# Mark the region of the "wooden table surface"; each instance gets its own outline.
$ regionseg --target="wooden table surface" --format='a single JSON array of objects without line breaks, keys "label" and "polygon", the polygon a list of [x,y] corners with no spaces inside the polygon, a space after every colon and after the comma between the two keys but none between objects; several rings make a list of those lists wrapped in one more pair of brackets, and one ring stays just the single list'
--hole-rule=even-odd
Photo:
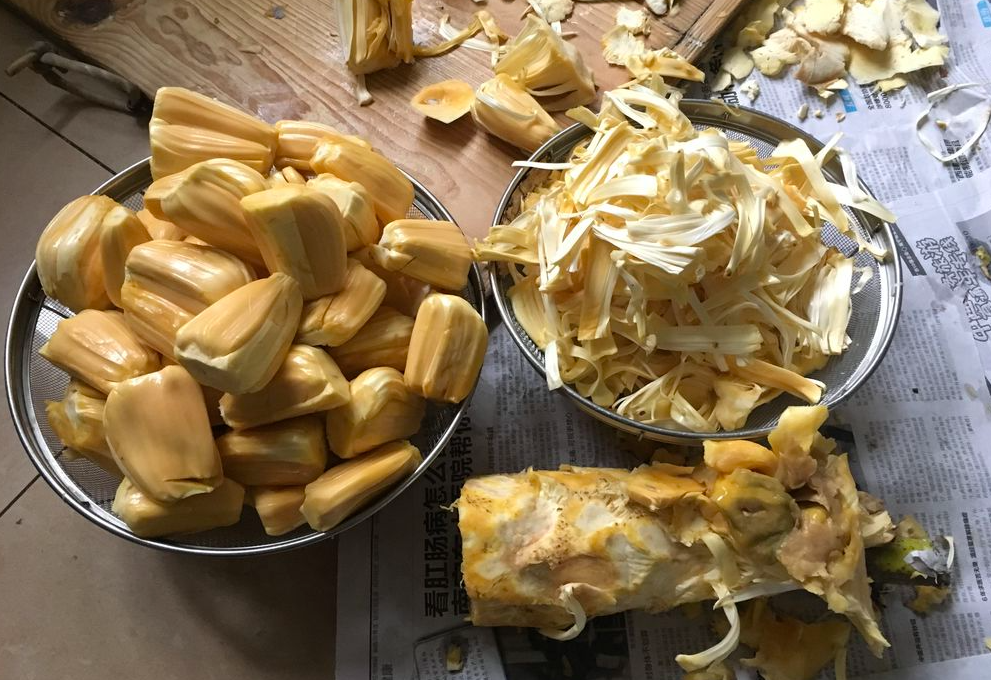
[{"label": "wooden table surface", "polygon": [[[368,75],[367,84],[376,101],[368,107],[357,106],[350,78],[340,61],[335,13],[332,0],[281,0],[283,19],[271,17],[272,1],[176,0],[7,0],[90,58],[127,78],[150,95],[161,85],[185,86],[240,106],[269,121],[287,118],[316,120],[365,137],[387,156],[415,176],[442,201],[469,235],[485,235],[498,201],[513,172],[510,163],[525,154],[479,129],[468,115],[449,125],[424,118],[409,106],[409,99],[424,85],[455,77],[475,86],[492,76],[487,53],[460,48],[442,56]],[[699,56],[714,27],[722,25],[740,0],[683,0],[673,17],[653,18],[649,46],[670,45],[692,58]],[[635,1],[576,3],[573,15],[562,25],[593,71],[601,92],[629,79],[625,69],[607,65],[601,54],[600,36],[612,26],[619,6],[640,7]],[[505,32],[515,36],[527,5],[523,0],[492,0],[479,6],[470,0],[416,0],[414,7],[414,40],[424,45],[441,41],[436,28],[443,13],[450,14],[454,26],[465,26],[473,11],[488,8]]]}]

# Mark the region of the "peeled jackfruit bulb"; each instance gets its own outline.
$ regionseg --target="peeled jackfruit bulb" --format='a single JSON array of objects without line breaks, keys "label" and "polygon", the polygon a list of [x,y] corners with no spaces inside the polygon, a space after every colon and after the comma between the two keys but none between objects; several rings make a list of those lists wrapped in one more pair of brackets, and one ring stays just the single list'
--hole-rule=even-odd
[{"label": "peeled jackfruit bulb", "polygon": [[260,173],[238,162],[219,158],[198,163],[182,173],[180,181],[169,185],[166,192],[157,195],[163,215],[188,234],[229,252],[254,265],[263,265],[261,254],[248,227],[240,202],[243,197],[268,189],[268,182]]},{"label": "peeled jackfruit bulb", "polygon": [[74,316],[63,319],[49,339],[39,350],[40,355],[72,376],[107,394],[120,382],[158,370],[160,366],[159,356],[140,342],[138,338],[125,322],[121,312],[112,311],[85,310]]},{"label": "peeled jackfruit bulb", "polygon": [[182,241],[187,235],[173,223],[167,220],[161,219],[152,214],[146,207],[141,210],[137,211],[136,216],[142,223],[149,235],[154,240],[165,240]]},{"label": "peeled jackfruit bulb", "polygon": [[351,382],[350,389],[351,398],[348,403],[327,413],[326,418],[327,437],[332,452],[341,458],[348,459],[390,441],[411,436],[419,430],[426,406],[424,399],[407,388],[400,372],[393,368],[380,367],[366,370]]},{"label": "peeled jackfruit bulb", "polygon": [[273,126],[231,106],[183,88],[161,87],[156,93],[149,129],[151,152],[151,172],[154,179],[179,172],[200,161],[215,158],[225,158],[241,162],[261,173],[267,173],[274,159],[277,137],[276,130]]},{"label": "peeled jackfruit bulb", "polygon": [[412,183],[398,168],[383,156],[368,148],[346,140],[325,140],[318,141],[311,159],[312,169],[319,174],[328,173],[347,181],[360,183],[372,198],[376,215],[383,224],[405,217],[413,204],[414,192]]},{"label": "peeled jackfruit bulb", "polygon": [[134,212],[123,206],[118,205],[112,208],[104,217],[101,228],[100,243],[101,260],[104,272],[104,283],[107,295],[115,306],[121,307],[121,288],[124,282],[125,262],[133,247],[152,240],[144,226]]},{"label": "peeled jackfruit bulb", "polygon": [[492,134],[524,150],[533,152],[562,129],[557,123],[523,87],[504,72],[480,85],[471,106],[472,116],[476,123]]},{"label": "peeled jackfruit bulb", "polygon": [[266,534],[270,536],[278,536],[283,535],[305,524],[306,520],[301,511],[301,506],[304,500],[304,486],[274,486],[270,487],[255,487],[251,489],[249,503],[253,505],[261,521]]},{"label": "peeled jackfruit bulb", "polygon": [[380,234],[380,230],[371,195],[360,183],[342,180],[329,174],[322,174],[308,181],[307,186],[327,195],[336,204],[344,219],[346,243],[348,252],[354,251],[377,241]]},{"label": "peeled jackfruit bulb", "polygon": [[396,441],[384,445],[357,458],[331,468],[317,479],[306,486],[302,512],[310,526],[316,531],[327,531],[338,525],[349,516],[385,492],[392,486],[413,473],[422,461],[422,457],[418,449],[407,441]]},{"label": "peeled jackfruit bulb", "polygon": [[382,304],[369,320],[350,340],[331,350],[331,354],[345,377],[352,378],[370,368],[385,366],[394,368],[402,372],[405,368],[414,319]]},{"label": "peeled jackfruit bulb", "polygon": [[340,291],[344,284],[347,258],[344,221],[335,203],[323,193],[304,186],[286,185],[253,194],[242,199],[241,204],[251,232],[269,271],[286,273],[298,281],[305,301]]},{"label": "peeled jackfruit bulb", "polygon": [[209,492],[218,486],[223,477],[220,458],[214,441],[204,400],[200,387],[189,373],[179,366],[171,365],[158,371],[119,383],[107,399],[104,415],[106,434],[115,462],[124,474],[142,493],[159,502],[170,503],[190,496]]},{"label": "peeled jackfruit bulb", "polygon": [[306,304],[303,310],[300,326],[295,341],[310,345],[338,346],[351,339],[376,311],[385,296],[386,284],[355,259],[347,259],[347,273],[343,289],[337,293],[321,297]]},{"label": "peeled jackfruit bulb", "polygon": [[117,476],[121,474],[114,461],[106,439],[103,418],[106,396],[102,393],[77,380],[71,380],[61,401],[46,401],[46,414],[50,425],[60,440],[67,448],[66,455],[78,455],[84,457],[108,472]]},{"label": "peeled jackfruit bulb", "polygon": [[206,307],[254,279],[251,270],[235,256],[211,246],[200,246],[180,241],[151,241],[133,248],[126,262],[124,282],[121,291],[121,304],[126,322],[141,340],[165,356],[174,359],[174,343],[178,330]]},{"label": "peeled jackfruit bulb", "polygon": [[386,285],[386,293],[382,303],[410,317],[414,317],[421,303],[431,291],[430,285],[424,282],[405,275],[400,271],[390,271],[380,266],[373,257],[371,247],[366,247],[352,254],[353,258],[359,261],[363,266],[382,280]]},{"label": "peeled jackfruit bulb", "polygon": [[470,110],[474,99],[474,92],[469,84],[460,80],[452,79],[429,85],[420,90],[411,100],[411,104],[414,108],[425,116],[439,121],[448,124],[460,118]]},{"label": "peeled jackfruit bulb", "polygon": [[220,400],[224,394],[223,392],[214,388],[204,385],[200,385],[204,400],[207,409],[209,421],[212,426],[216,426],[225,425],[220,409]]},{"label": "peeled jackfruit bulb", "polygon": [[125,287],[135,287],[164,298],[193,314],[199,313],[228,294],[254,280],[254,274],[239,258],[221,249],[178,241],[151,241],[137,246],[131,250],[125,264]]},{"label": "peeled jackfruit bulb", "polygon": [[303,302],[298,283],[287,275],[277,272],[266,278],[251,282],[235,290],[208,307],[183,326],[176,335],[175,354],[177,361],[201,383],[232,394],[244,394],[259,390],[269,382],[282,365],[298,325]]},{"label": "peeled jackfruit bulb", "polygon": [[247,486],[274,486],[306,484],[316,479],[325,470],[327,463],[327,446],[321,417],[313,416],[305,416],[250,429],[230,431],[216,439],[225,476]]},{"label": "peeled jackfruit bulb", "polygon": [[371,149],[368,142],[356,136],[347,135],[332,127],[324,124],[306,121],[282,120],[275,124],[278,136],[275,166],[280,168],[291,167],[306,172],[312,171],[310,163],[317,141],[326,138],[335,139],[342,138]]},{"label": "peeled jackfruit bulb", "polygon": [[532,13],[517,36],[507,44],[505,53],[493,68],[496,74],[505,74],[522,85],[530,95],[545,98],[544,108],[550,111],[560,111],[590,103],[594,100],[596,87],[591,73],[584,64],[580,54],[575,46],[566,42],[548,23]]},{"label": "peeled jackfruit bulb", "polygon": [[412,0],[342,0],[337,3],[338,23],[346,64],[351,73],[365,74],[413,61]]},{"label": "peeled jackfruit bulb", "polygon": [[350,398],[348,383],[332,358],[321,349],[304,345],[293,345],[273,377],[261,390],[246,394],[225,394],[220,401],[220,409],[225,422],[235,429],[250,428],[298,416],[328,410],[345,404]]},{"label": "peeled jackfruit bulb", "polygon": [[38,241],[35,253],[37,274],[45,293],[77,313],[85,309],[105,309],[111,307],[111,301],[107,295],[100,249],[100,241],[102,222],[107,213],[118,204],[107,196],[83,196],[69,203],[49,222]]},{"label": "peeled jackfruit bulb", "polygon": [[162,205],[162,198],[172,193],[177,185],[182,182],[185,176],[185,172],[177,172],[179,173],[170,174],[155,180],[147,187],[142,197],[144,209],[152,216],[157,219],[165,221],[169,221],[164,212]]},{"label": "peeled jackfruit bulb", "polygon": [[125,284],[122,290],[122,304],[125,322],[141,341],[161,354],[171,360],[175,360],[174,349],[175,337],[181,327],[190,321],[194,315],[165,298],[149,292],[141,288]]},{"label": "peeled jackfruit bulb", "polygon": [[406,384],[414,392],[432,400],[456,403],[466,398],[473,388],[479,373],[487,347],[488,335],[485,323],[479,314],[466,300],[457,296],[434,293],[425,300],[418,311],[412,333],[405,373]]},{"label": "peeled jackfruit bulb", "polygon": [[269,184],[273,187],[290,184],[306,185],[306,179],[297,169],[291,166],[287,166],[279,170],[273,169],[269,179]]},{"label": "peeled jackfruit bulb", "polygon": [[399,219],[386,225],[379,243],[371,249],[372,255],[379,266],[392,271],[398,271],[437,287],[449,290],[461,290],[466,284],[472,261],[471,251],[463,234],[454,222],[425,219]]},{"label": "peeled jackfruit bulb", "polygon": [[245,491],[241,485],[231,479],[223,479],[212,491],[186,497],[171,503],[159,502],[145,494],[125,477],[118,488],[112,504],[112,511],[123,520],[136,536],[150,538],[203,531],[235,524],[239,521],[244,501]]}]

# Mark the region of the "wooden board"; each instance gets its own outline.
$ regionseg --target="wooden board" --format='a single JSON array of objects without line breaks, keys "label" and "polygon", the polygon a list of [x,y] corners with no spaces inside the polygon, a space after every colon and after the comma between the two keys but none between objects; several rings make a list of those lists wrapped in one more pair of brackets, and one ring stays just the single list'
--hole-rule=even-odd
[{"label": "wooden board", "polygon": [[[278,0],[285,16],[272,18],[272,1],[170,0],[8,0],[92,60],[134,82],[150,95],[164,84],[188,87],[237,105],[269,121],[287,118],[318,120],[367,138],[382,152],[420,180],[440,199],[471,236],[485,235],[498,201],[513,172],[510,163],[525,154],[476,127],[469,115],[448,126],[421,117],[407,103],[422,86],[448,78],[460,78],[475,86],[492,76],[487,53],[458,48],[446,55],[370,75],[366,84],[377,100],[368,107],[357,106],[350,78],[340,61],[333,0]],[[673,16],[653,20],[649,46],[671,46],[695,60],[744,0],[682,0]],[[593,72],[600,89],[613,87],[629,79],[625,69],[608,65],[601,56],[600,38],[613,24],[618,6],[640,7],[638,2],[579,3],[563,26]],[[440,41],[436,28],[442,14],[449,13],[454,26],[464,26],[477,8],[486,7],[506,33],[515,35],[527,6],[523,1],[493,0],[480,6],[469,0],[416,0],[414,7],[414,39],[423,45]]]}]

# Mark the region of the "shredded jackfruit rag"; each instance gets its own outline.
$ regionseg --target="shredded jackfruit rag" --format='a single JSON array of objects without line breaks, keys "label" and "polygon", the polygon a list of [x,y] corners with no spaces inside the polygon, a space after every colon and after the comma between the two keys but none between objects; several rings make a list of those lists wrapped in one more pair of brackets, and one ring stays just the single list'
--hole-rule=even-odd
[{"label": "shredded jackfruit rag", "polygon": [[[581,108],[568,113],[593,129],[592,139],[574,149],[567,163],[516,163],[552,171],[547,180],[523,199],[519,215],[508,224],[495,226],[475,250],[478,260],[508,263],[514,283],[508,292],[516,318],[544,355],[548,388],[571,384],[582,396],[639,422],[703,433],[741,428],[754,408],[785,392],[817,404],[826,385],[806,376],[846,349],[852,298],[872,273],[820,239],[824,220],[880,258],[887,255],[862,237],[843,209],[848,205],[892,222],[891,212],[858,188],[854,164],[833,139],[815,155],[802,140],[783,141],[766,160],[745,142],[732,141],[716,129],[697,131],[679,108],[680,93],[652,74],[626,88],[605,93],[600,114]],[[821,168],[832,153],[840,156],[846,186],[828,181]]]},{"label": "shredded jackfruit rag", "polygon": [[[789,407],[768,439],[769,448],[750,441],[705,441],[704,461],[695,468],[659,463],[628,470],[564,466],[560,470],[488,475],[468,480],[456,502],[463,548],[462,576],[470,601],[470,621],[479,626],[530,626],[553,638],[565,640],[578,636],[588,619],[633,609],[658,612],[708,600],[727,618],[722,640],[705,651],[675,657],[689,673],[716,672],[741,641],[757,653],[743,662],[771,680],[812,679],[831,659],[836,662],[837,678],[843,678],[846,645],[852,624],[877,656],[888,646],[873,608],[864,547],[893,537],[892,519],[877,500],[857,490],[845,455],[836,450],[836,442],[816,432],[828,416],[825,407]],[[815,624],[780,619],[767,606],[766,597],[792,590],[804,590],[821,598],[837,616]],[[742,613],[736,605],[751,600]]]},{"label": "shredded jackfruit rag", "polygon": [[848,73],[859,84],[876,83],[879,90],[888,91],[906,86],[905,75],[924,68],[944,65],[949,50],[947,37],[938,32],[939,13],[924,0],[805,0],[798,2],[787,0],[756,0],[743,12],[729,30],[736,40],[724,53],[721,70],[713,82],[713,90],[717,91],[727,88],[733,80],[742,81],[756,68],[766,76],[779,76],[791,65],[797,65],[794,76],[828,96],[832,90],[847,88],[845,77]]}]

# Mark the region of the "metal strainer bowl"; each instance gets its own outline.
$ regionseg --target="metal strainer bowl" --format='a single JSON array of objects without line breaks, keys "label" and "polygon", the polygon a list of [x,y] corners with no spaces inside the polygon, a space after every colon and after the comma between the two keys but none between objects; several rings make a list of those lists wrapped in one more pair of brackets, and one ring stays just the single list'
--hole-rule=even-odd
[{"label": "metal strainer bowl", "polygon": [[[428,468],[450,439],[467,408],[471,397],[456,405],[429,404],[421,430],[410,439],[423,453],[423,462],[410,477],[369,506],[328,532],[316,532],[305,526],[279,537],[267,537],[254,510],[246,507],[238,524],[205,532],[164,539],[146,539],[135,536],[110,510],[119,481],[86,459],[63,460],[61,444],[49,425],[45,413],[45,401],[62,399],[69,377],[40,357],[38,351],[55,329],[60,320],[71,315],[70,311],[43,293],[33,262],[18,291],[12,310],[6,344],[7,398],[16,429],[27,454],[43,478],[62,499],[78,512],[98,526],[133,542],[167,551],[207,555],[242,556],[277,552],[312,544],[348,530],[377,512],[400,494]],[[144,160],[117,174],[93,193],[107,195],[133,210],[143,206],[143,192],[151,182],[149,161]],[[415,189],[414,205],[409,212],[409,217],[454,221],[452,216],[433,195],[407,174]],[[469,274],[468,285],[461,293],[484,318],[485,314],[481,274],[474,265]]]},{"label": "metal strainer bowl", "polygon": [[[853,226],[867,240],[891,253],[881,264],[865,251],[854,255],[855,267],[870,267],[874,275],[864,288],[852,298],[852,312],[848,330],[851,344],[842,355],[831,358],[825,367],[809,376],[825,383],[826,387],[821,403],[831,409],[847,399],[875,370],[889,347],[896,325],[901,305],[901,275],[891,226],[860,210],[847,210]],[[719,102],[686,99],[681,102],[681,109],[697,129],[715,128],[725,133],[728,139],[749,142],[761,157],[768,157],[781,140],[802,138],[814,153],[823,147],[821,142],[786,122],[751,109],[741,107],[730,112]],[[620,430],[650,439],[681,444],[699,444],[705,439],[754,439],[766,436],[774,427],[785,407],[805,403],[787,393],[756,409],[739,430],[703,434],[642,423],[597,405],[566,384],[560,390],[586,413]],[[499,313],[525,357],[540,373],[544,374],[544,356],[516,319],[508,293],[513,284],[508,264],[500,263],[489,268],[489,275]],[[506,224],[519,214],[522,198],[545,181],[551,171],[524,168],[512,180],[495,212],[493,225]],[[577,123],[554,136],[531,156],[530,161],[549,162],[566,162],[574,147],[590,138],[591,131]],[[849,255],[857,251],[856,243],[841,234],[831,224],[824,224],[823,241]],[[831,182],[841,183],[842,173],[835,158],[823,169]],[[861,181],[861,188],[869,194],[869,188]]]}]

